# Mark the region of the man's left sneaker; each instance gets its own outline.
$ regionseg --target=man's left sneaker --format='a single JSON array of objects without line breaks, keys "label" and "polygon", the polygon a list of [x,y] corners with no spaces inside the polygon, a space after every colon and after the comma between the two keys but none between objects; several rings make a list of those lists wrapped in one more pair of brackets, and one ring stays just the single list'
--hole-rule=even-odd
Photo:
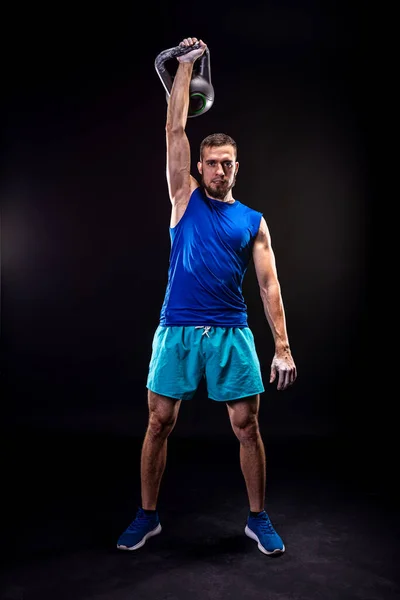
[{"label": "man's left sneaker", "polygon": [[265,554],[269,555],[285,553],[285,547],[282,540],[275,530],[268,515],[264,510],[254,517],[250,515],[248,517],[247,524],[245,528],[245,534],[249,537],[257,542],[259,550]]}]

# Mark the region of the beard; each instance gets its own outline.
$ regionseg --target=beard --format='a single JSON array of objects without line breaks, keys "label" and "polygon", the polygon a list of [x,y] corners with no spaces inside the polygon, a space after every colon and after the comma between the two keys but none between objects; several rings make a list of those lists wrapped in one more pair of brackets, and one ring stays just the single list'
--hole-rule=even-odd
[{"label": "beard", "polygon": [[201,176],[201,185],[205,190],[208,196],[220,200],[224,200],[228,194],[234,186],[236,181],[236,176],[230,184],[227,180],[217,184],[213,183],[207,186],[204,181],[203,176]]}]

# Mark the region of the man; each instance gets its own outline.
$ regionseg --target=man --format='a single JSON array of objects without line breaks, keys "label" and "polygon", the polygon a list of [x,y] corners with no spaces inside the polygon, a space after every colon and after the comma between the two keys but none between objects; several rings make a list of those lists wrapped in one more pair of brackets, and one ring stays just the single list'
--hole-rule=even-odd
[{"label": "man", "polygon": [[[147,539],[162,532],[157,507],[160,484],[166,464],[168,437],[175,425],[181,401],[192,398],[202,377],[206,379],[209,399],[226,402],[232,427],[240,443],[240,461],[249,500],[249,513],[244,533],[257,542],[259,550],[266,554],[279,554],[285,551],[283,541],[276,532],[265,509],[266,468],[264,446],[259,430],[258,417],[260,395],[264,390],[253,334],[248,326],[246,308],[242,294],[242,279],[252,256],[264,309],[275,343],[275,354],[271,365],[270,384],[278,378],[277,389],[282,390],[293,384],[297,376],[296,367],[290,351],[282,299],[269,232],[262,214],[234,199],[232,193],[239,166],[235,141],[226,134],[213,134],[204,139],[200,147],[200,159],[197,163],[201,184],[190,174],[190,146],[185,131],[189,105],[189,90],[194,62],[206,51],[206,44],[200,39],[200,46],[177,58],[179,63],[169,98],[166,123],[167,179],[172,209],[170,225],[171,251],[167,286],[158,328],[155,332],[147,382],[149,419],[141,456],[141,488],[142,502],[135,519],[117,541],[117,549],[134,550],[143,546]],[[180,43],[181,47],[194,46],[198,38],[186,38]]]}]

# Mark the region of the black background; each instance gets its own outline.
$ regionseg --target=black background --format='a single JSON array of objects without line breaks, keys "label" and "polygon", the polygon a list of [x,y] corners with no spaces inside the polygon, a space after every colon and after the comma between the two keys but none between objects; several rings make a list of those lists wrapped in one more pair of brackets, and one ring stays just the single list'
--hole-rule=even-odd
[{"label": "black background", "polygon": [[[2,408],[4,429],[16,433],[28,430],[101,432],[141,437],[147,422],[146,379],[152,341],[165,291],[170,246],[169,231],[170,206],[165,175],[165,136],[166,98],[153,64],[158,53],[193,35],[208,43],[215,100],[210,112],[188,121],[187,130],[195,169],[200,141],[211,132],[222,131],[231,135],[238,143],[240,168],[234,196],[264,214],[270,229],[285,306],[290,343],[298,371],[297,384],[283,393],[268,383],[273,350],[272,338],[263,310],[252,264],[245,278],[244,292],[265,382],[260,415],[261,430],[269,435],[334,434],[354,441],[354,451],[363,465],[387,447],[388,440],[381,428],[391,420],[376,394],[373,361],[375,338],[369,319],[369,231],[374,198],[372,124],[365,84],[366,14],[355,2],[282,2],[196,5],[192,3],[86,6],[26,7],[9,19],[9,34],[2,186]],[[193,401],[182,405],[175,436],[232,435],[224,405],[210,401],[202,385]]]}]

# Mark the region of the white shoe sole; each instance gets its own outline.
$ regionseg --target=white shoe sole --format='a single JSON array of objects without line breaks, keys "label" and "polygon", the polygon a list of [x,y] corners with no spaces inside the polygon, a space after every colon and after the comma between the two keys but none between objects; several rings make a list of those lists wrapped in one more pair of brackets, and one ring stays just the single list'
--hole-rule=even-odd
[{"label": "white shoe sole", "polygon": [[268,551],[262,546],[258,537],[246,524],[245,531],[245,533],[248,537],[252,539],[258,543],[258,549],[262,552],[267,555],[272,555],[281,554],[285,552],[285,548],[284,544],[281,549],[279,548],[275,549],[272,551]]},{"label": "white shoe sole", "polygon": [[134,546],[130,547],[123,545],[118,545],[117,543],[117,548],[121,550],[133,551],[143,546],[148,538],[160,534],[162,530],[161,524],[157,524],[159,525],[153,530],[147,533],[139,543]]}]

